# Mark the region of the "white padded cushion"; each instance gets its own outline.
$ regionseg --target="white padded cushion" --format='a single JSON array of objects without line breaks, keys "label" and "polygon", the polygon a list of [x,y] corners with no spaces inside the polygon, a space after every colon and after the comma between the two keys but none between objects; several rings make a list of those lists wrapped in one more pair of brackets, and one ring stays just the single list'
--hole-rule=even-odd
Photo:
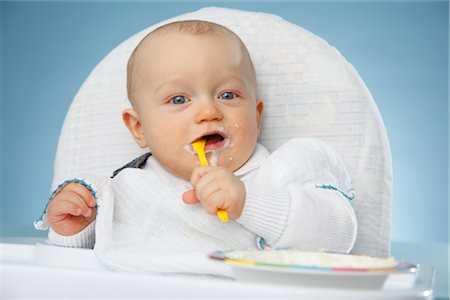
[{"label": "white padded cushion", "polygon": [[392,178],[390,149],[384,125],[375,103],[365,85],[355,70],[336,49],[320,38],[300,27],[271,14],[211,7],[176,17],[150,27],[134,35],[115,48],[99,63],[86,80],[75,97],[66,117],[60,137],[56,156],[53,188],[65,179],[86,175],[109,176],[113,171],[145,151],[137,146],[121,121],[121,111],[129,105],[126,92],[126,63],[133,49],[147,33],[165,23],[180,20],[194,19],[210,21],[226,26],[240,36],[248,48],[256,68],[259,96],[265,103],[262,131],[259,141],[271,151],[292,137],[314,137],[329,143],[340,153],[354,181],[356,196],[352,203],[358,217],[358,238],[352,252],[386,257],[390,251],[390,221]]}]

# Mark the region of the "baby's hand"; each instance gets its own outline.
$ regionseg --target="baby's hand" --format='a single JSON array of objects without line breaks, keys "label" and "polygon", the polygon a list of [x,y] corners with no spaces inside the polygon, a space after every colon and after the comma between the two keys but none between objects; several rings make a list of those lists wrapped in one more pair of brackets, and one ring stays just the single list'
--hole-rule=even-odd
[{"label": "baby's hand", "polygon": [[96,199],[86,187],[78,183],[69,183],[60,190],[57,193],[51,201],[47,209],[47,214],[48,222],[52,229],[59,234],[68,236],[79,232],[90,224],[96,217]]},{"label": "baby's hand", "polygon": [[228,169],[223,167],[196,167],[191,176],[191,184],[193,185],[194,189],[184,193],[182,197],[183,201],[188,204],[192,204],[201,203],[202,205],[209,214],[215,214],[217,210],[221,209],[226,210],[229,217],[236,219],[240,217],[244,206],[246,194],[244,183]]}]

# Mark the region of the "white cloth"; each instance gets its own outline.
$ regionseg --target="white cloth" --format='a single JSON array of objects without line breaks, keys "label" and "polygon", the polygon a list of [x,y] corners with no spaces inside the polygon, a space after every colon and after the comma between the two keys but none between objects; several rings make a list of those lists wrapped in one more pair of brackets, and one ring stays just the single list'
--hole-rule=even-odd
[{"label": "white cloth", "polygon": [[115,177],[100,184],[96,226],[95,251],[99,259],[112,269],[120,270],[171,273],[187,273],[232,276],[227,267],[207,259],[207,254],[217,250],[247,249],[256,247],[257,236],[263,237],[270,247],[293,247],[305,250],[321,250],[333,252],[349,252],[354,245],[357,225],[351,202],[355,201],[351,181],[340,157],[327,145],[311,139],[296,139],[290,141],[271,154],[263,146],[258,145],[251,159],[234,174],[244,182],[246,189],[246,200],[243,212],[239,220],[222,223],[216,216],[207,214],[200,205],[187,205],[181,199],[182,193],[191,188],[191,184],[170,174],[152,157],[148,159],[144,169],[124,169]]}]

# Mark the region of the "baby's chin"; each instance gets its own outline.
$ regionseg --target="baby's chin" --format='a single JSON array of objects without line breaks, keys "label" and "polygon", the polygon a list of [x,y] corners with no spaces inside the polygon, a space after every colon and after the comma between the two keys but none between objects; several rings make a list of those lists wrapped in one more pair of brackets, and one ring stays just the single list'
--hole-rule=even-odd
[{"label": "baby's chin", "polygon": [[182,179],[186,181],[190,181],[191,176],[193,168],[184,170],[180,170],[170,169],[166,167],[166,170],[174,176],[180,179]]},{"label": "baby's chin", "polygon": [[[216,167],[223,167],[228,169],[232,172],[234,172],[243,166],[249,158],[247,158],[240,156],[234,156],[229,153],[233,152],[224,151],[221,153],[208,153],[207,158],[209,166]],[[183,180],[190,181],[193,170],[200,165],[198,159],[196,155],[192,155],[194,159],[189,159],[180,165],[181,159],[177,160],[175,164],[165,165],[166,170],[170,172],[173,175]]]},{"label": "baby's chin", "polygon": [[217,166],[225,167],[226,168],[233,172],[237,171],[239,169],[247,162],[249,158],[232,156],[224,156],[219,159]]}]

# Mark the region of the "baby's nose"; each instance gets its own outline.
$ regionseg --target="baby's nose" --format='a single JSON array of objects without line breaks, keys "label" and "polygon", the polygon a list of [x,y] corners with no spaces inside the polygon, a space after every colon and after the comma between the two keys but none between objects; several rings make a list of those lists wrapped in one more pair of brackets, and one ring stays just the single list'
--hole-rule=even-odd
[{"label": "baby's nose", "polygon": [[211,100],[207,101],[203,101],[199,103],[198,108],[195,119],[196,122],[199,123],[206,121],[219,120],[221,120],[223,117],[222,113],[217,105],[214,100]]}]

